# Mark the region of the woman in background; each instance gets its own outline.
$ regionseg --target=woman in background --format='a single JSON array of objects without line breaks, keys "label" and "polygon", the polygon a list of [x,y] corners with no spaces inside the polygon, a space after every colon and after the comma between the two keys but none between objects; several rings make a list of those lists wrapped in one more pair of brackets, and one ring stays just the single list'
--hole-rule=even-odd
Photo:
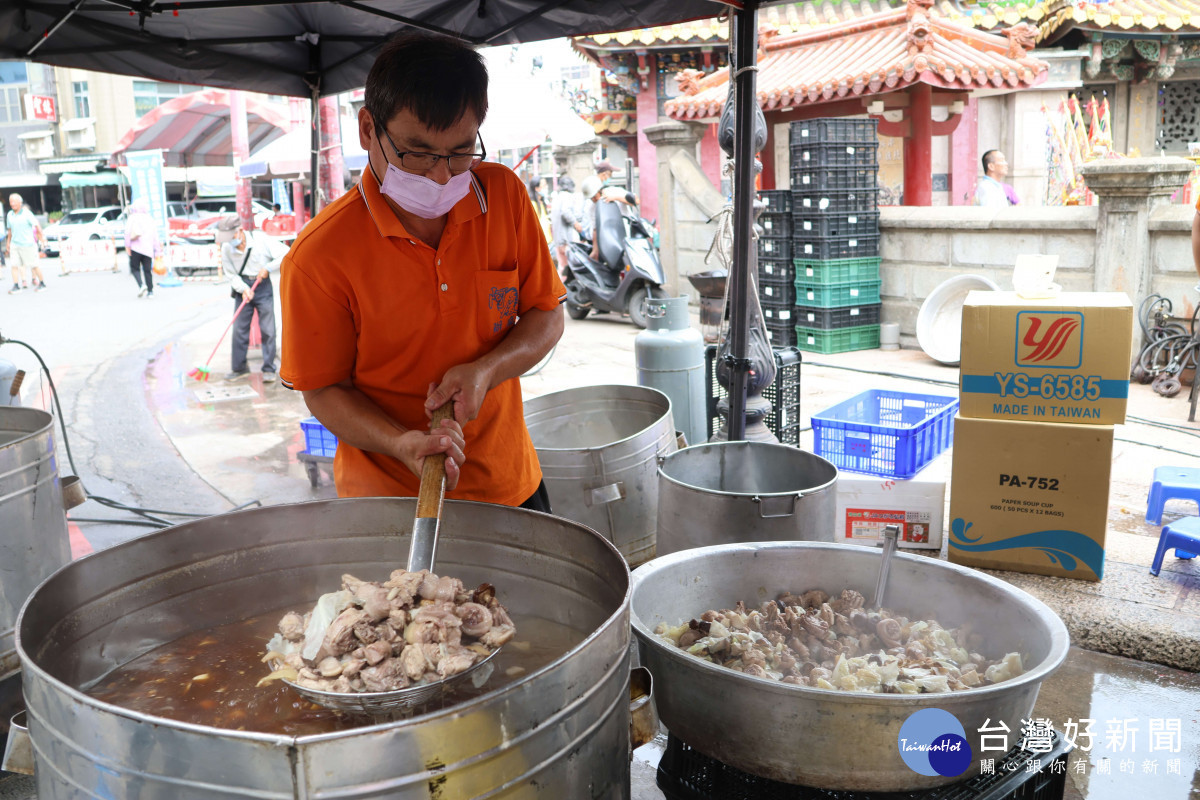
[{"label": "woman in background", "polygon": [[153,297],[153,274],[152,270],[154,258],[162,255],[163,249],[155,221],[149,212],[148,203],[143,199],[137,199],[131,204],[125,227],[125,247],[129,257],[131,271],[139,287],[138,297]]},{"label": "woman in background", "polygon": [[545,179],[540,176],[534,176],[528,180],[528,193],[539,223],[542,228],[548,243],[551,241],[551,231],[549,209],[545,199],[547,187]]}]

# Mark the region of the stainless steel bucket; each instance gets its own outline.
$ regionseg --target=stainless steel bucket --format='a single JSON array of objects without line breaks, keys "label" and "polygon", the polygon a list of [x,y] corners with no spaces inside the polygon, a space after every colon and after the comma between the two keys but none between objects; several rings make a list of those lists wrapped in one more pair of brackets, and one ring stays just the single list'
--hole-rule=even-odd
[{"label": "stainless steel bucket", "polygon": [[339,583],[342,572],[377,580],[406,560],[415,500],[369,497],[277,506],[212,517],[159,531],[102,551],[62,569],[33,592],[17,624],[39,800],[105,797],[120,800],[371,798],[629,798],[629,680],[628,571],[619,553],[605,539],[584,527],[543,514],[477,503],[446,502],[436,568],[470,583],[494,582],[512,613],[538,616],[579,630],[582,642],[547,666],[460,705],[405,720],[315,736],[298,737],[226,730],[177,722],[102,703],[78,690],[137,656],[177,637],[286,606],[302,607]]},{"label": "stainless steel bucket", "polygon": [[42,410],[19,407],[0,407],[0,681],[17,671],[20,666],[14,639],[14,628],[21,605],[42,581],[71,559],[68,532],[56,462],[53,430],[54,418]]},{"label": "stainless steel bucket", "polygon": [[666,457],[659,470],[658,555],[715,544],[764,541],[834,541],[837,468],[824,459],[790,446],[756,442],[724,442],[689,446]]},{"label": "stainless steel bucket", "polygon": [[739,599],[754,606],[785,591],[801,592],[816,587],[834,595],[849,587],[869,595],[879,569],[879,552],[852,545],[801,542],[791,543],[733,544],[701,548],[658,558],[633,572],[631,618],[642,663],[653,673],[657,711],[667,728],[700,752],[742,770],[771,779],[820,788],[862,791],[902,791],[936,787],[962,778],[918,775],[899,756],[898,735],[905,720],[919,709],[940,708],[960,721],[974,757],[963,779],[979,771],[982,729],[1002,722],[1016,733],[1032,712],[1041,682],[1060,666],[1070,646],[1066,627],[1050,608],[1023,591],[980,572],[925,557],[897,553],[892,559],[884,604],[915,620],[933,618],[949,628],[971,622],[984,639],[983,654],[993,658],[1014,651],[1024,653],[1025,674],[991,686],[958,692],[909,695],[844,692],[789,685],[731,670],[692,656],[653,634],[658,623],[676,625],[712,609],[732,608]]},{"label": "stainless steel bucket", "polygon": [[591,527],[609,539],[633,567],[655,556],[656,512],[658,501],[657,458],[677,450],[670,400],[660,391],[646,387],[602,384],[562,391],[530,399],[524,403],[525,420],[539,458],[554,514]]}]

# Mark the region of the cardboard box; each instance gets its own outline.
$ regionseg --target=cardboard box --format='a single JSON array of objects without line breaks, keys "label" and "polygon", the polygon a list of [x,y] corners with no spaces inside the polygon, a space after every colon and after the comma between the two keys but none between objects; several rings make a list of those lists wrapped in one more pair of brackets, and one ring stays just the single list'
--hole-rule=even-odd
[{"label": "cardboard box", "polygon": [[960,413],[965,417],[1042,422],[1109,425],[1124,422],[1128,393],[1133,321],[1132,303],[1124,293],[1062,293],[1052,299],[1022,299],[1013,292],[972,291],[963,306],[960,375]]},{"label": "cardboard box", "polygon": [[891,524],[901,525],[898,546],[908,548],[940,550],[943,539],[946,483],[949,469],[949,457],[943,456],[908,480],[860,474],[840,470],[838,475],[835,526],[835,542],[873,546],[880,541],[884,526]]},{"label": "cardboard box", "polygon": [[974,419],[956,417],[952,468],[948,557],[953,563],[1096,581],[1102,577],[1114,430],[1112,426],[1037,423]]}]

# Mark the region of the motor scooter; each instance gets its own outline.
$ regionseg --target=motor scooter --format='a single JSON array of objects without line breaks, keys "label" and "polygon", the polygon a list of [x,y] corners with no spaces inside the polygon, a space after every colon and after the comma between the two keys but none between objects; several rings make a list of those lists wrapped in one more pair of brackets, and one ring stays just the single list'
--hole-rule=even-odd
[{"label": "motor scooter", "polygon": [[666,291],[662,287],[665,277],[654,241],[651,226],[633,212],[625,213],[623,204],[601,201],[596,208],[597,222],[595,234],[599,243],[600,261],[590,258],[591,246],[588,242],[571,243],[567,250],[567,273],[565,280],[567,291],[567,312],[573,319],[582,320],[592,311],[599,313],[615,312],[628,314],[632,322],[639,328],[646,328],[648,323],[645,304],[648,299],[666,297]]}]

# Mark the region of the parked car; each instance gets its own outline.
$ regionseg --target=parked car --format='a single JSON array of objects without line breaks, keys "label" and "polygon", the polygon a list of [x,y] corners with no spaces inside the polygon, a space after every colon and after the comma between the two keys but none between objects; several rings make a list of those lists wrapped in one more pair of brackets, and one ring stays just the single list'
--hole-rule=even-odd
[{"label": "parked car", "polygon": [[[113,239],[117,250],[124,250],[124,232],[127,213],[125,209],[119,206],[106,206],[94,208],[78,209],[68,212],[57,222],[45,227],[45,232],[47,255],[58,255],[59,244],[62,240],[79,238],[92,240]],[[169,225],[176,219],[185,217],[188,208],[181,202],[171,201],[166,204]]]},{"label": "parked car", "polygon": [[[100,240],[116,236],[120,238],[123,227],[124,210],[119,206],[106,206],[102,207],[77,209],[68,212],[58,221],[47,226],[44,231],[47,255],[59,255],[60,242],[69,239]],[[123,247],[123,242],[118,246]]]}]

